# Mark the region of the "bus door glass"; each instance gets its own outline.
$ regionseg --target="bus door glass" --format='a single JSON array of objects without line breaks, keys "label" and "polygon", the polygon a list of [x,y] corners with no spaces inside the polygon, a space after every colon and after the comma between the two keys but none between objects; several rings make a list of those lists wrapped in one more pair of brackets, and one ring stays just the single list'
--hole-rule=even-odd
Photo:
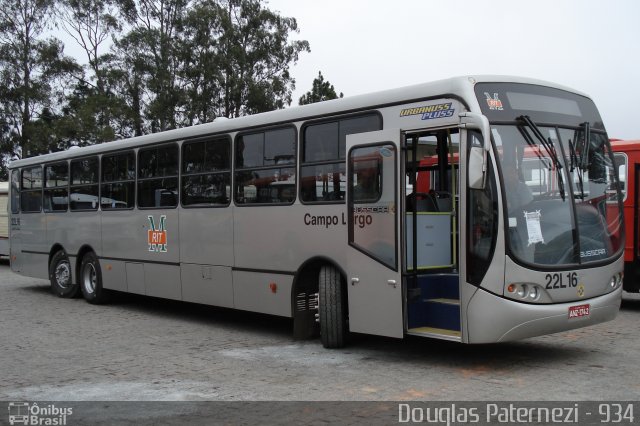
[{"label": "bus door glass", "polygon": [[402,287],[398,265],[398,195],[400,182],[398,174],[399,130],[387,130],[347,136],[348,170],[347,176],[348,186],[347,202],[348,216],[347,283],[348,291],[349,325],[350,331],[395,337],[403,337]]}]

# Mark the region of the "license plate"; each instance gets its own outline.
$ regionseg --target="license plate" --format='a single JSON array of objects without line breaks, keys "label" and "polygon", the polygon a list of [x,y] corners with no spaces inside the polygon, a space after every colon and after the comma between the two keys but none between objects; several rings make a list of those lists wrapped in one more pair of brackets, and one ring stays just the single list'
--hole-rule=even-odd
[{"label": "license plate", "polygon": [[585,305],[580,305],[569,307],[568,313],[568,317],[569,319],[588,316],[590,315],[590,304],[583,304]]}]

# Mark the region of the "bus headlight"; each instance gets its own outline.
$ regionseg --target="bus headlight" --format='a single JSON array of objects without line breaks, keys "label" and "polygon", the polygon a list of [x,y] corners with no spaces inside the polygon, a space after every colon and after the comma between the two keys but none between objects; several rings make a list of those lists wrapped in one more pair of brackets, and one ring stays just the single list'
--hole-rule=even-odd
[{"label": "bus headlight", "polygon": [[519,299],[526,302],[537,302],[541,298],[542,290],[537,284],[529,283],[512,283],[507,286],[507,296],[508,296],[514,299]]},{"label": "bus headlight", "polygon": [[622,273],[618,273],[611,277],[609,284],[609,288],[610,290],[614,290],[616,289],[622,284],[623,280],[623,275]]}]

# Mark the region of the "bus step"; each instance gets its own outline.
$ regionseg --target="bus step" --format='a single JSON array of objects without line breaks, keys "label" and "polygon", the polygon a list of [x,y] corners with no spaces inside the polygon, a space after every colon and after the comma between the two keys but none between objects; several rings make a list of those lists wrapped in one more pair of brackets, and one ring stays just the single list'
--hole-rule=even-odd
[{"label": "bus step", "polygon": [[450,305],[455,305],[459,306],[461,302],[457,299],[441,298],[435,298],[433,299],[425,299],[424,302],[429,303],[438,303]]},{"label": "bus step", "polygon": [[460,321],[460,303],[458,299],[446,297],[437,297],[433,298],[429,298],[416,302],[407,304],[408,312],[408,328],[413,329],[423,327],[429,327],[437,329],[454,330],[461,330]]},{"label": "bus step", "polygon": [[412,335],[420,336],[435,337],[447,340],[457,341],[461,341],[461,332],[457,330],[453,330],[431,327],[418,327],[407,330],[407,334]]}]

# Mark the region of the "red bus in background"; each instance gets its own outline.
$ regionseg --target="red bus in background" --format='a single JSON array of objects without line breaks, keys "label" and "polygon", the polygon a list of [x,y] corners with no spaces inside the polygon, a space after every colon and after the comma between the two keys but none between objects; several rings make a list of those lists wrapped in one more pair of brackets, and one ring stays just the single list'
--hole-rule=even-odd
[{"label": "red bus in background", "polygon": [[624,216],[626,233],[625,252],[624,257],[625,263],[623,289],[628,292],[640,292],[640,227],[638,207],[640,200],[640,187],[639,183],[640,175],[640,140],[628,140],[610,139],[619,178],[622,186],[621,190],[623,198]]}]

